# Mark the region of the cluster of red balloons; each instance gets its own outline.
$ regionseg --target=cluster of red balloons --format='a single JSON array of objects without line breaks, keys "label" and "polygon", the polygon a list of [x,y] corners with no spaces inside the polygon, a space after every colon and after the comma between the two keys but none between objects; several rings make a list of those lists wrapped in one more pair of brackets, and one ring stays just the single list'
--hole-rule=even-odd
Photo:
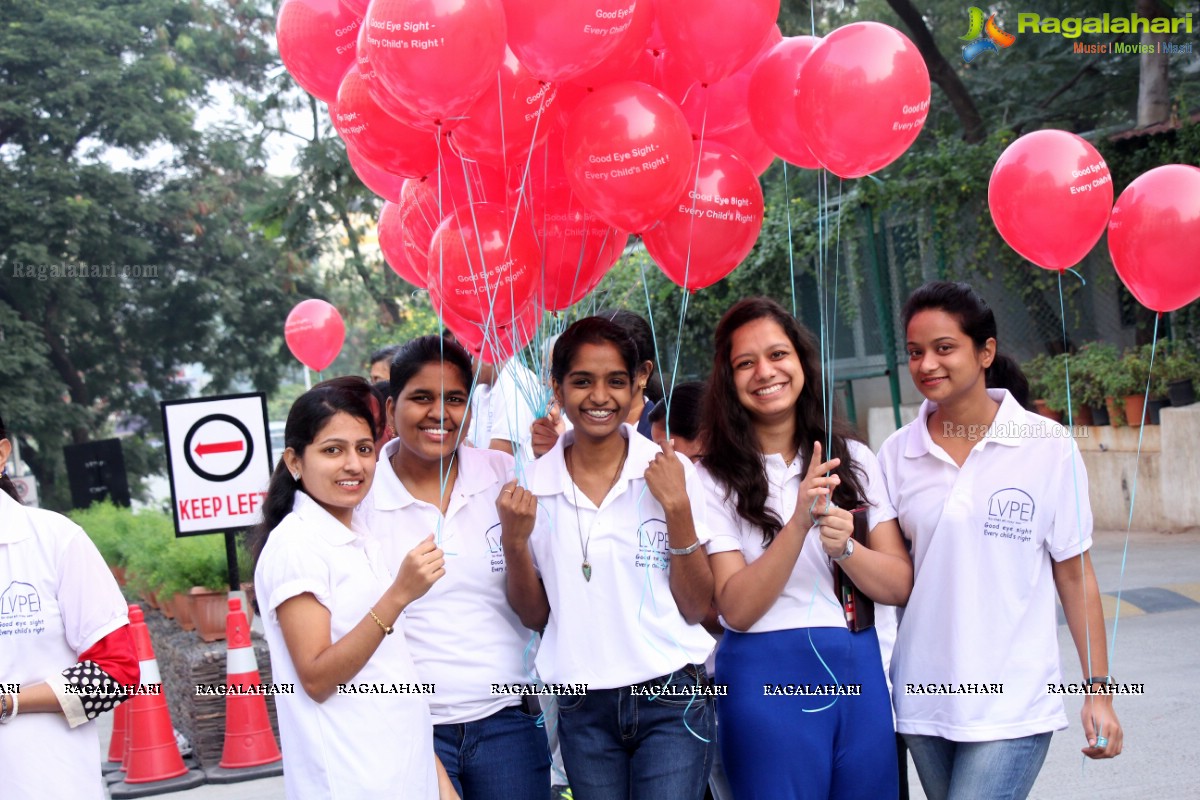
[{"label": "cluster of red balloons", "polygon": [[1042,130],[1022,136],[1006,148],[994,167],[989,186],[989,206],[994,223],[1002,238],[1024,258],[1043,268],[1058,271],[1075,266],[1087,255],[1107,230],[1110,257],[1119,276],[1137,300],[1152,311],[1169,312],[1200,299],[1200,187],[1200,168],[1176,164],[1154,168],[1131,182],[1113,206],[1114,191],[1109,168],[1094,146],[1075,134],[1059,130]]},{"label": "cluster of red balloons", "polygon": [[427,289],[461,340],[499,341],[502,327],[518,342],[534,309],[566,309],[592,290],[622,252],[631,232],[642,235],[653,258],[672,280],[692,290],[722,279],[748,255],[761,229],[764,207],[757,179],[777,154],[806,169],[824,166],[842,177],[860,177],[893,161],[912,144],[928,113],[930,86],[923,59],[908,38],[879,23],[853,23],[823,38],[783,38],[775,24],[781,0],[320,0],[282,0],[276,34],[285,66],[302,87],[328,104],[335,128],[346,143],[353,168],[366,185],[387,201],[379,222],[380,242],[389,265],[406,280]]}]

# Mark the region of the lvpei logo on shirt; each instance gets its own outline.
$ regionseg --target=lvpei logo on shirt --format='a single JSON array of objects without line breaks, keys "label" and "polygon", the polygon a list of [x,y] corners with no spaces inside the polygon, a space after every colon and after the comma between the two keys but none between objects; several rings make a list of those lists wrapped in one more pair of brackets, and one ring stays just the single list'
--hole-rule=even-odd
[{"label": "lvpei logo on shirt", "polygon": [[963,59],[968,64],[984,52],[994,52],[1009,47],[1015,43],[1016,37],[1001,28],[994,13],[986,17],[982,10],[971,6],[968,10],[969,16],[969,28],[967,34],[958,38],[969,43],[962,48]]},{"label": "lvpei logo on shirt", "polygon": [[989,497],[987,509],[988,513],[983,532],[985,536],[1017,541],[1023,543],[1031,541],[1033,537],[1033,523],[1035,512],[1035,503],[1028,493],[1016,488],[1006,488],[996,492]]}]

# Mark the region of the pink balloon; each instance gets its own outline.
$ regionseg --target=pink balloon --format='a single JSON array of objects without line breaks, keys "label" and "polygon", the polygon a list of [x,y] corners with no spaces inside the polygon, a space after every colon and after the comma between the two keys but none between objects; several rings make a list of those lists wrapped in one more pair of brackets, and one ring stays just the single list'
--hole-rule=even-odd
[{"label": "pink balloon", "polygon": [[436,167],[438,156],[437,134],[409,127],[385,112],[370,96],[367,84],[356,70],[349,70],[344,77],[333,114],[335,128],[343,139],[376,167],[394,175],[417,177],[428,174]]},{"label": "pink balloon", "polygon": [[772,150],[794,166],[816,170],[821,165],[805,143],[799,124],[799,116],[804,110],[796,108],[800,70],[808,56],[821,40],[810,36],[789,37],[776,45],[755,67],[748,88],[748,114],[755,131]]},{"label": "pink balloon", "polygon": [[597,65],[584,73],[571,78],[570,82],[583,87],[594,89],[609,83],[625,80],[645,80],[631,74],[636,61],[646,48],[653,20],[653,3],[649,0],[636,0],[629,30],[621,35],[616,48]]},{"label": "pink balloon", "polygon": [[364,158],[352,145],[346,144],[348,159],[352,170],[355,174],[369,190],[378,196],[390,202],[398,202],[406,178],[389,173],[375,166]]},{"label": "pink balloon", "polygon": [[509,45],[531,74],[544,81],[566,81],[581,75],[595,67],[616,50],[632,28],[637,0],[504,0]]},{"label": "pink balloon", "polygon": [[343,319],[335,307],[325,301],[317,299],[308,299],[297,304],[288,315],[284,329],[285,341],[293,356],[311,369],[319,372],[330,366],[340,353],[345,337],[345,327]]},{"label": "pink balloon", "polygon": [[278,11],[276,25],[276,37],[281,59],[289,73],[304,90],[326,103],[333,103],[344,74],[353,66],[355,57],[355,40],[362,21],[342,6],[338,0],[283,0]]},{"label": "pink balloon", "polygon": [[463,154],[495,166],[523,164],[524,158],[534,146],[548,136],[551,115],[547,113],[554,103],[557,92],[556,86],[537,79],[525,68],[512,51],[506,48],[504,61],[495,78],[495,85],[476,101],[452,135],[453,140]]},{"label": "pink balloon", "polygon": [[814,156],[830,171],[843,178],[863,177],[888,165],[905,152],[919,134],[928,113],[931,90],[929,76],[923,57],[907,36],[889,26],[874,22],[863,22],[842,26],[824,38],[812,51],[802,65],[795,105],[801,135]]},{"label": "pink balloon", "polygon": [[1162,313],[1174,311],[1200,299],[1200,169],[1189,165],[1173,164],[1155,168],[1138,177],[1122,192],[1113,208],[1108,228],[1109,252],[1119,277],[1138,301],[1147,308]]},{"label": "pink balloon", "polygon": [[415,269],[408,251],[409,243],[405,234],[403,219],[404,209],[400,204],[386,201],[380,214],[377,228],[379,245],[388,266],[402,279],[418,288],[426,288],[425,274]]},{"label": "pink balloon", "polygon": [[761,176],[774,162],[776,155],[766,143],[760,138],[751,124],[748,123],[730,131],[711,137],[710,142],[726,145],[748,162],[756,175]]},{"label": "pink balloon", "polygon": [[705,288],[727,276],[752,250],[762,226],[764,205],[762,192],[755,173],[747,162],[724,145],[706,144],[702,149],[697,141],[695,148],[696,167],[685,191],[678,196],[672,210],[642,236],[647,251],[667,276],[679,286],[691,290]]},{"label": "pink balloon", "polygon": [[709,84],[731,75],[747,64],[762,48],[762,44],[779,15],[780,0],[687,0],[655,0],[655,17],[667,50],[678,56],[693,79]]},{"label": "pink balloon", "polygon": [[427,273],[430,293],[443,305],[468,320],[480,324],[506,324],[533,297],[542,256],[529,223],[518,218],[515,225],[506,206],[499,203],[484,203],[457,208],[440,223],[431,241]]},{"label": "pink balloon", "polygon": [[[403,104],[384,86],[370,62],[368,43],[371,31],[364,23],[357,38],[356,65],[359,74],[365,82],[370,97],[388,114],[409,127],[425,131],[435,131],[440,127],[432,121],[421,116]],[[442,132],[450,130],[459,122],[455,119],[446,121],[441,127]]]},{"label": "pink balloon", "polygon": [[412,111],[438,124],[463,115],[484,91],[492,87],[503,57],[506,32],[504,12],[500,0],[372,0],[365,23],[369,29],[367,53],[370,62],[386,89]]},{"label": "pink balloon", "polygon": [[692,83],[688,88],[685,97],[677,99],[694,134],[706,137],[727,132],[750,122],[748,102],[751,77],[759,62],[782,38],[778,27],[772,26],[759,52],[733,75],[707,85],[699,82]]},{"label": "pink balloon", "polygon": [[365,17],[369,4],[369,0],[338,0],[347,11],[355,16],[356,18],[361,19]]},{"label": "pink balloon", "polygon": [[568,123],[564,148],[564,157],[571,188],[584,204],[609,224],[619,229],[637,232],[644,230],[668,211],[687,180],[691,161],[691,137],[684,114],[663,93],[646,84],[623,82],[598,89],[582,101]]},{"label": "pink balloon", "polygon": [[1046,269],[1061,270],[1077,265],[1097,242],[1105,229],[1113,206],[1113,189],[1108,166],[1093,146],[1073,133],[1057,130],[1041,130],[1022,136],[1007,147],[996,162],[989,184],[988,199],[993,221],[1002,238],[1024,258]]}]

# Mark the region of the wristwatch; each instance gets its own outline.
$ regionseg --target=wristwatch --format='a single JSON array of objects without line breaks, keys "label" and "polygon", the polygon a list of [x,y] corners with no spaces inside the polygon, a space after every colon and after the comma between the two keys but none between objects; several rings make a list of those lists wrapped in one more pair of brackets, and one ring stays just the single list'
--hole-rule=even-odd
[{"label": "wristwatch", "polygon": [[839,563],[850,557],[854,551],[854,538],[850,538],[846,540],[845,548],[841,554],[831,559],[835,563]]}]

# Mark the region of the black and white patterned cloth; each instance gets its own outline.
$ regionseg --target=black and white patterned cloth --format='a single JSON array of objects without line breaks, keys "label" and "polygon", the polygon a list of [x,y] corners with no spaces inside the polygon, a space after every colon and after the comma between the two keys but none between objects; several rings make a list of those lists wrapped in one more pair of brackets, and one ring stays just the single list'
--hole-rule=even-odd
[{"label": "black and white patterned cloth", "polygon": [[119,684],[95,662],[88,660],[76,664],[63,671],[62,675],[70,689],[68,691],[79,698],[83,712],[89,720],[111,710],[129,697],[124,688]]}]

